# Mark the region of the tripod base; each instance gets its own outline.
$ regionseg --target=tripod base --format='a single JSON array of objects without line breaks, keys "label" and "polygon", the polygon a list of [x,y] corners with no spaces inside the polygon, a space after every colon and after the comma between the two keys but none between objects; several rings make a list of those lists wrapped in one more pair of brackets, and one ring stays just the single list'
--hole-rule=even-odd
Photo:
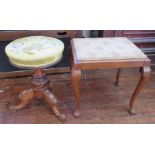
[{"label": "tripod base", "polygon": [[36,67],[35,72],[33,75],[32,85],[30,89],[25,90],[21,93],[20,93],[18,97],[20,102],[18,105],[13,105],[9,104],[8,108],[10,112],[15,112],[22,109],[28,104],[30,100],[34,98],[41,99],[46,102],[55,115],[57,116],[60,121],[64,121],[66,120],[66,116],[60,112],[57,106],[57,100],[54,95],[50,90],[50,82],[45,74],[41,68],[37,68]]}]

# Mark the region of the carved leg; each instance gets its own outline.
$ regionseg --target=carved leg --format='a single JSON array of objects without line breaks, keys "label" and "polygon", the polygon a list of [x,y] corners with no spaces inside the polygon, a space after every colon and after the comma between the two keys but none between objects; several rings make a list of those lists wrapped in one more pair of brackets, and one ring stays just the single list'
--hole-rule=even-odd
[{"label": "carved leg", "polygon": [[141,77],[139,82],[131,98],[130,103],[130,111],[128,111],[132,114],[136,114],[135,110],[134,109],[135,102],[136,98],[139,94],[143,88],[145,84],[149,81],[150,77],[151,70],[149,66],[148,67],[144,67],[140,69],[141,73]]},{"label": "carved leg", "polygon": [[122,73],[122,69],[118,68],[116,79],[115,85],[118,86],[120,86],[120,80],[119,82],[120,78],[120,74]]},{"label": "carved leg", "polygon": [[79,117],[80,115],[80,96],[79,83],[81,76],[81,71],[79,70],[75,70],[73,67],[71,73],[72,74],[71,77],[72,84],[73,90],[74,96],[75,94],[76,102],[76,109],[74,113],[75,118],[76,117]]},{"label": "carved leg", "polygon": [[55,97],[51,92],[52,91],[47,90],[43,92],[43,94],[44,98],[48,105],[54,113],[61,121],[65,121],[66,120],[66,116],[65,115],[60,113],[59,109],[57,107],[57,99]]},{"label": "carved leg", "polygon": [[8,108],[10,112],[16,112],[17,110],[21,110],[22,109],[28,104],[29,100],[33,98],[34,97],[34,93],[32,89],[28,89],[19,94],[18,99],[19,97],[20,102],[21,103],[17,105],[13,105],[9,104]]}]

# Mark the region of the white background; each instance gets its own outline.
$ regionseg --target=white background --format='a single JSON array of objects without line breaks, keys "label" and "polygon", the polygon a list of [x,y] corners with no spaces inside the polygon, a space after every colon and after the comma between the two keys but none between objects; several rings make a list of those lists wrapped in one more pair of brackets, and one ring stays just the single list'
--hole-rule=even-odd
[{"label": "white background", "polygon": [[119,30],[132,29],[154,29],[155,25],[154,10],[154,1],[152,0],[101,0],[54,0],[56,1],[50,0],[0,0],[0,28],[3,29],[27,29],[25,30],[32,29],[65,29],[69,30],[74,29],[82,30],[83,29],[89,30],[106,29],[111,30],[115,29]]},{"label": "white background", "polygon": [[[155,125],[0,125],[0,155],[52,155],[110,155],[114,154],[123,155],[133,154],[140,155],[144,154],[149,155],[155,155]],[[119,0],[115,1],[109,0],[106,1],[102,0],[59,0],[54,1],[50,0],[11,0],[6,0],[4,1],[0,1],[0,30],[59,30],[63,29],[70,30],[151,30],[155,29],[155,6],[152,0],[139,1],[137,0]]]}]

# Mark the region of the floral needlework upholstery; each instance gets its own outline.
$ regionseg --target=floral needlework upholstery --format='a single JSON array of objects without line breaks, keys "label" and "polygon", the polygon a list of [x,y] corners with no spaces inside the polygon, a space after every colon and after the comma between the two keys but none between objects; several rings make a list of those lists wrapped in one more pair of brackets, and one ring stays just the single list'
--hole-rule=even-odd
[{"label": "floral needlework upholstery", "polygon": [[47,66],[51,64],[53,64],[60,60],[62,56],[64,48],[64,43],[58,39],[44,36],[31,36],[29,37],[28,37],[17,39],[7,45],[5,49],[7,56],[8,56],[11,63],[20,67],[38,67]]},{"label": "floral needlework upholstery", "polygon": [[131,41],[126,38],[122,37],[116,37],[112,38],[77,38],[73,39],[73,42],[75,49],[78,61],[94,60],[114,60],[129,59],[142,59],[147,57],[141,50],[134,45]]}]

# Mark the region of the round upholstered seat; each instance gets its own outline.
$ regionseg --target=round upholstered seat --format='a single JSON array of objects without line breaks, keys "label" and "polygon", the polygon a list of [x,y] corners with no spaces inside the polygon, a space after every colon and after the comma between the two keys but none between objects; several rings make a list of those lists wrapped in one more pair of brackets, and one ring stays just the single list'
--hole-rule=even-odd
[{"label": "round upholstered seat", "polygon": [[14,41],[7,45],[5,49],[6,53],[9,58],[10,62],[14,65],[19,66],[17,67],[30,68],[43,67],[55,64],[57,62],[61,59],[63,53],[64,47],[64,46],[63,42],[55,38],[48,37],[44,36],[29,36],[31,37],[26,37],[14,40]]}]

